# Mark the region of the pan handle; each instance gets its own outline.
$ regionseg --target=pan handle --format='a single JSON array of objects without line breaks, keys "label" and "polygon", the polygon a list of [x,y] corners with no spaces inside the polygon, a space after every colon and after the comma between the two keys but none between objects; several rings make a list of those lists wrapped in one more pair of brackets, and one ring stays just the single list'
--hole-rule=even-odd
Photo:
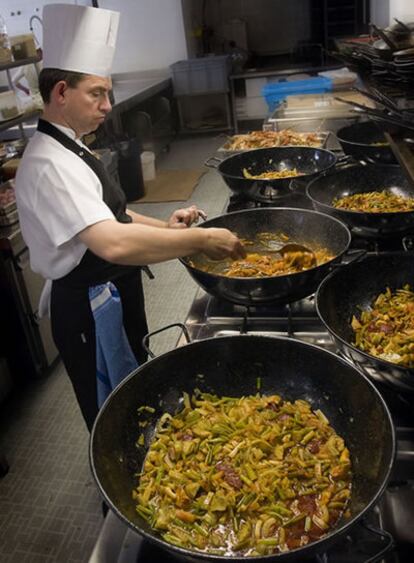
[{"label": "pan handle", "polygon": [[351,155],[344,155],[340,157],[336,160],[335,166],[335,170],[338,168],[346,167],[346,166],[358,164],[358,161]]},{"label": "pan handle", "polygon": [[211,168],[217,169],[217,168],[221,162],[223,162],[224,159],[220,159],[219,157],[213,156],[209,158],[204,162],[204,166]]},{"label": "pan handle", "polygon": [[392,535],[388,531],[381,529],[377,528],[363,519],[360,524],[371,534],[381,538],[383,544],[383,548],[375,555],[365,560],[365,563],[375,563],[383,560],[385,554],[391,551],[394,547],[394,539]]},{"label": "pan handle", "polygon": [[363,259],[367,254],[367,250],[365,249],[352,249],[354,250],[347,251],[344,256],[344,257],[347,261],[346,262],[342,262],[335,264],[332,265],[333,268],[342,268],[359,261]]},{"label": "pan handle", "polygon": [[403,247],[406,252],[413,252],[414,250],[414,238],[410,236],[405,236],[407,237],[403,237],[402,241]]},{"label": "pan handle", "polygon": [[186,327],[183,323],[173,323],[155,331],[148,333],[143,337],[142,341],[142,345],[144,349],[151,358],[155,358],[156,356],[149,347],[149,342],[151,337],[167,330],[174,327],[180,327],[186,339],[187,343],[191,342],[190,336]]}]

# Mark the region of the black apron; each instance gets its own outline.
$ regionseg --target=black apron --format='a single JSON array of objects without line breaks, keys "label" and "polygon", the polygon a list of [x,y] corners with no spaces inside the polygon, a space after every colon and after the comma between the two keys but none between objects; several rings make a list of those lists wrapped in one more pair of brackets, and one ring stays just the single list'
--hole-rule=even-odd
[{"label": "black apron", "polygon": [[[51,323],[53,337],[71,381],[86,424],[90,431],[98,411],[96,384],[96,348],[95,325],[89,301],[89,287],[110,281],[118,288],[122,304],[124,325],[130,345],[139,363],[146,362],[146,355],[141,345],[143,336],[148,332],[145,314],[141,275],[141,268],[111,264],[87,250],[79,264],[69,274],[52,282],[51,299]],[[40,119],[38,126],[39,131],[52,137],[83,160],[95,173],[102,185],[104,201],[112,211],[119,222],[128,223],[132,220],[126,213],[126,197],[122,190],[113,182],[102,164],[94,155],[71,139],[50,123]]]}]

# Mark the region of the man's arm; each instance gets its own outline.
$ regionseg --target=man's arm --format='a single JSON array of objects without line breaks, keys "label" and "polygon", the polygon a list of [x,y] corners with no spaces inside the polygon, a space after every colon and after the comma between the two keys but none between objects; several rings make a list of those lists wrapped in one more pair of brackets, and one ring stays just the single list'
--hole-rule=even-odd
[{"label": "man's arm", "polygon": [[115,220],[104,220],[88,227],[77,235],[84,244],[94,253],[109,262],[126,265],[142,265],[151,264],[202,252],[214,259],[221,259],[227,256],[238,258],[246,255],[242,245],[236,236],[226,229],[208,228],[164,229],[139,223],[126,224],[120,223]]},{"label": "man's arm", "polygon": [[139,214],[127,208],[126,213],[132,218],[132,222],[155,227],[162,228],[167,228],[168,226],[167,222]]},{"label": "man's arm", "polygon": [[126,210],[127,214],[131,217],[133,222],[161,228],[183,228],[188,227],[195,223],[197,223],[200,217],[206,219],[207,217],[203,210],[199,209],[195,204],[189,207],[180,209],[173,212],[168,221],[162,221],[136,213],[129,209]]}]

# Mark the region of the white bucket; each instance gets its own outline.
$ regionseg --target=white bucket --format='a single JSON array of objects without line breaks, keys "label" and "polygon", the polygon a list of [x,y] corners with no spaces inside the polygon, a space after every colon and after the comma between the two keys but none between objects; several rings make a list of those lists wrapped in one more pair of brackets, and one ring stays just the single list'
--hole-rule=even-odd
[{"label": "white bucket", "polygon": [[155,154],[150,151],[145,151],[140,154],[143,176],[144,182],[152,180],[155,178]]}]

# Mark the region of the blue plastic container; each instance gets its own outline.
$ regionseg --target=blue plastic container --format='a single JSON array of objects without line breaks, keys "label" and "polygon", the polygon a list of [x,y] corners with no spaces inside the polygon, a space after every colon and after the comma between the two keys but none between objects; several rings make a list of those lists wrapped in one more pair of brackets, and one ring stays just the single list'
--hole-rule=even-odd
[{"label": "blue plastic container", "polygon": [[286,81],[274,83],[270,83],[263,87],[262,92],[268,105],[270,111],[274,110],[278,104],[285,100],[286,97],[292,95],[313,94],[324,93],[332,90],[332,80],[326,77],[319,76],[295,81]]}]

